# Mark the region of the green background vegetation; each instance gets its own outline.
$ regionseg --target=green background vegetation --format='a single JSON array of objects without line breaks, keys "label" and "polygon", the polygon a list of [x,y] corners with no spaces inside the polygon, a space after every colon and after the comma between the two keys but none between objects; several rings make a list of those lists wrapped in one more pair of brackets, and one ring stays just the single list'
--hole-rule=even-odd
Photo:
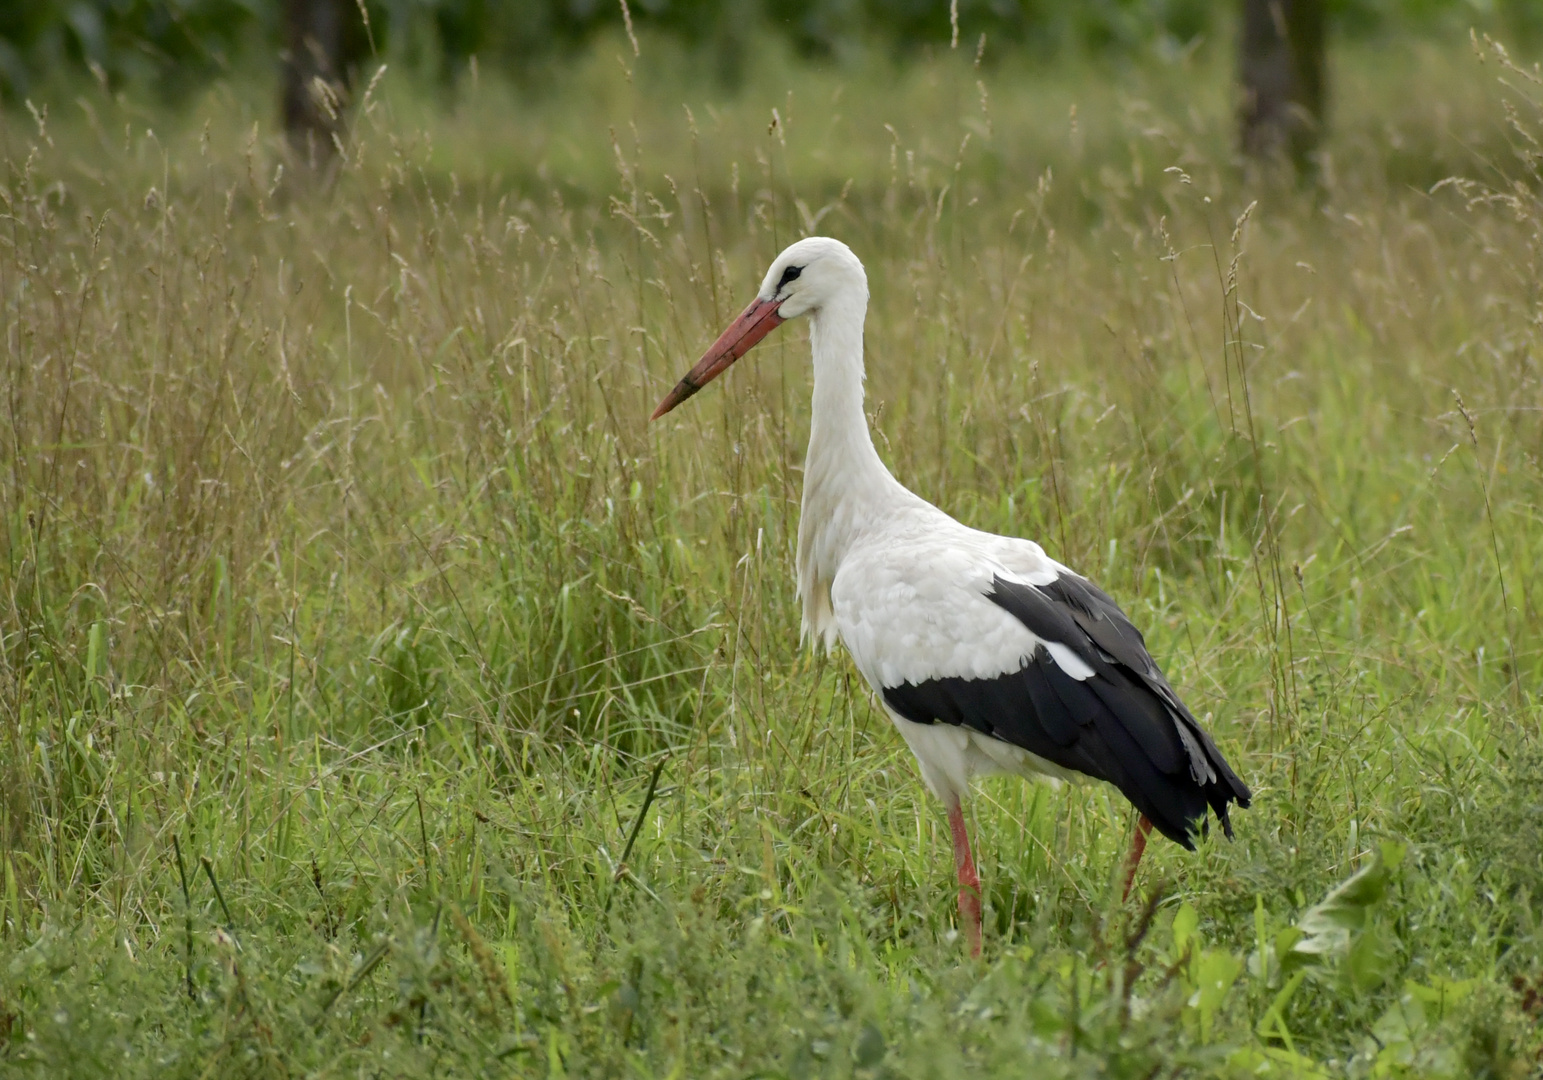
[{"label": "green background vegetation", "polygon": [[[172,107],[92,83],[4,114],[0,287],[4,429],[0,507],[0,1073],[29,1076],[1537,1076],[1543,1044],[1543,770],[1537,577],[1543,497],[1538,83],[1464,40],[1336,45],[1336,118],[1313,191],[1246,181],[1234,161],[1228,51],[1209,47],[1128,61],[1007,55],[977,67],[968,42],[898,66],[875,54],[818,66],[757,49],[730,94],[669,34],[601,35],[536,96],[468,70],[448,98],[391,69],[366,90],[335,177],[295,177],[264,85],[217,79]],[[794,324],[663,424],[645,424],[654,403],[744,301],[783,244],[815,228],[850,241],[870,270],[870,406],[881,452],[903,480],[971,525],[1031,536],[1114,593],[1257,795],[1232,841],[1153,845],[1128,908],[1112,886],[1133,816],[1110,790],[990,781],[969,809],[986,887],[987,950],[972,963],[956,936],[947,831],[906,750],[845,660],[800,649],[791,570],[808,390],[805,330]]]},{"label": "green background vegetation", "polygon": [[[270,64],[280,47],[282,0],[0,0],[0,89],[16,98],[49,85],[61,72],[94,69],[116,84],[154,85],[174,95],[222,73]],[[939,0],[631,0],[625,7],[636,28],[681,42],[722,82],[736,83],[743,60],[773,38],[805,56],[852,60],[868,51],[910,55],[948,45],[953,34],[950,3]],[[370,42],[377,56],[435,77],[454,77],[476,56],[481,67],[535,87],[599,33],[622,30],[622,0],[361,0],[370,17]],[[1209,0],[1093,0],[1066,4],[1043,0],[960,0],[953,6],[962,40],[972,48],[985,33],[996,55],[1020,52],[1040,60],[1073,53],[1113,56],[1180,53],[1202,41],[1230,38],[1234,6]],[[1330,24],[1338,35],[1361,41],[1389,41],[1411,33],[1451,37],[1475,25],[1524,43],[1543,37],[1543,10],[1532,0],[1327,0]]]}]

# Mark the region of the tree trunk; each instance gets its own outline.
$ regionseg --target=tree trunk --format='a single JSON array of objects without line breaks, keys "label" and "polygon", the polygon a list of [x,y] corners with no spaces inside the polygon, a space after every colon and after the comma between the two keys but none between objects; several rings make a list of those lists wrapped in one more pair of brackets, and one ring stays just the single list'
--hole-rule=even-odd
[{"label": "tree trunk", "polygon": [[283,0],[284,48],[282,55],[282,100],[284,127],[297,158],[314,168],[329,162],[343,133],[351,64],[359,58],[358,40],[362,26],[356,0]]},{"label": "tree trunk", "polygon": [[1241,106],[1241,146],[1246,154],[1258,160],[1288,160],[1301,175],[1311,170],[1324,119],[1326,18],[1324,0],[1244,0],[1240,56]]}]

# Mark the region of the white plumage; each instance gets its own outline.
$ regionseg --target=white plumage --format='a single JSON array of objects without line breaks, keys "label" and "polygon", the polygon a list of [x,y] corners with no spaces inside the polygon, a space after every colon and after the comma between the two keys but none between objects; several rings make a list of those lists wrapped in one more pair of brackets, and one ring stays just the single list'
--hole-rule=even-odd
[{"label": "white plumage", "polygon": [[863,409],[863,327],[868,297],[866,276],[855,254],[837,240],[812,236],[790,246],[771,264],[757,297],[663,401],[654,415],[660,417],[721,373],[782,320],[809,315],[815,387],[796,564],[804,633],[831,648],[839,637],[917,758],[926,783],[948,806],[960,884],[960,916],[979,951],[979,888],[959,806],[974,776],[1003,771],[1059,780],[1087,775],[1119,786],[1143,814],[1129,874],[1152,825],[1187,847],[1209,808],[1230,831],[1227,802],[1248,806],[1249,794],[1148,656],[1139,633],[1105,594],[1051,558],[1036,543],[968,528],[897,483],[875,451]]}]

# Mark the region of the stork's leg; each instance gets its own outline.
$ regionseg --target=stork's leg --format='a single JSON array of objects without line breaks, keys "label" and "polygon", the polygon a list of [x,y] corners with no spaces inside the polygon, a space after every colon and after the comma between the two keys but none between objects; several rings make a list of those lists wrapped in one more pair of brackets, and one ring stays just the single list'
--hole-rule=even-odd
[{"label": "stork's leg", "polygon": [[1131,847],[1126,859],[1122,895],[1122,903],[1129,897],[1136,871],[1145,849],[1148,837],[1153,827],[1152,822],[1145,814],[1141,814],[1138,819],[1136,830]]},{"label": "stork's leg", "polygon": [[979,957],[981,950],[981,898],[980,883],[972,856],[960,801],[955,800],[949,808],[949,820],[953,841],[956,870],[960,887],[958,898],[960,921],[969,943],[972,957]]}]

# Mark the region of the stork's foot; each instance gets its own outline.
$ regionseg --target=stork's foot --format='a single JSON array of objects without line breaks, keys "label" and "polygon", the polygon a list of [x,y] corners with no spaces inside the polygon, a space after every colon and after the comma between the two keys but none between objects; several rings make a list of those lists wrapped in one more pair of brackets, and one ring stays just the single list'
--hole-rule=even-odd
[{"label": "stork's foot", "polygon": [[1125,861],[1125,868],[1123,878],[1122,903],[1128,899],[1140,861],[1144,853],[1148,837],[1153,827],[1152,821],[1143,813],[1138,819],[1136,830],[1130,850]]},{"label": "stork's foot", "polygon": [[953,840],[956,868],[960,889],[958,895],[960,923],[970,947],[971,957],[979,958],[981,951],[981,892],[980,883],[973,860],[960,804],[956,800],[949,809],[949,821]]}]

